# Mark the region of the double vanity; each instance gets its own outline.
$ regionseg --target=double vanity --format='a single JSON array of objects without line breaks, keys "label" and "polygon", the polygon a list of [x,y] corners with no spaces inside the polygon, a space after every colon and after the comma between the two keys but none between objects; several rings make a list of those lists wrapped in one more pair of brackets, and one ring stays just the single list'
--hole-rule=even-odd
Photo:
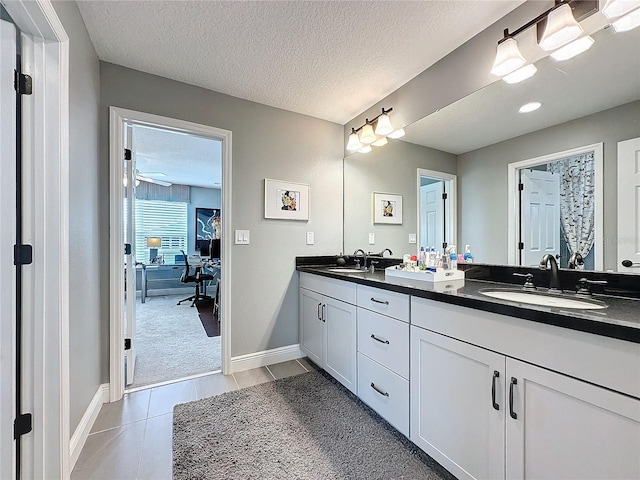
[{"label": "double vanity", "polygon": [[499,292],[526,292],[517,285],[474,279],[488,272],[500,280],[513,274],[498,267],[469,266],[465,281],[429,283],[391,278],[382,270],[371,273],[336,268],[329,257],[299,258],[299,339],[303,352],[408,438],[458,478],[548,478],[579,479],[640,478],[640,299],[599,295],[594,299],[560,295],[544,295],[545,289],[523,294],[564,301],[570,298],[585,304],[544,304],[548,300],[510,297]]}]

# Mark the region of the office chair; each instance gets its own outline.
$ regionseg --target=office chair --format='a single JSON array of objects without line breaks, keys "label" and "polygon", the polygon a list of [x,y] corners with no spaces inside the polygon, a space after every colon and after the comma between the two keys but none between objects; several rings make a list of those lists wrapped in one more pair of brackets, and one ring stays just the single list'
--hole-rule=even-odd
[{"label": "office chair", "polygon": [[179,280],[183,283],[195,283],[195,294],[179,301],[177,306],[186,301],[192,301],[191,307],[195,306],[196,301],[203,300],[212,300],[210,296],[201,293],[200,289],[202,284],[213,279],[213,275],[201,273],[201,267],[196,267],[193,275],[191,274],[187,256],[184,251],[181,250],[185,264],[185,269]]}]

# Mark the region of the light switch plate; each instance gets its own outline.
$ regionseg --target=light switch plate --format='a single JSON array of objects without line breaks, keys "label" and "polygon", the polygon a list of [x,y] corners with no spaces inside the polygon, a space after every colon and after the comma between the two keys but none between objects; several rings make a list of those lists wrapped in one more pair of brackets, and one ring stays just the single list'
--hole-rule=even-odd
[{"label": "light switch plate", "polygon": [[409,243],[412,244],[416,244],[417,242],[417,237],[415,233],[411,233],[410,235],[409,233]]},{"label": "light switch plate", "polygon": [[368,238],[369,236],[368,244],[370,245],[374,245],[375,243],[375,233],[369,233]]},{"label": "light switch plate", "polygon": [[313,245],[314,243],[314,232],[306,232],[306,244],[309,245]]},{"label": "light switch plate", "polygon": [[235,244],[240,245],[249,245],[250,243],[250,231],[248,230],[235,230]]}]

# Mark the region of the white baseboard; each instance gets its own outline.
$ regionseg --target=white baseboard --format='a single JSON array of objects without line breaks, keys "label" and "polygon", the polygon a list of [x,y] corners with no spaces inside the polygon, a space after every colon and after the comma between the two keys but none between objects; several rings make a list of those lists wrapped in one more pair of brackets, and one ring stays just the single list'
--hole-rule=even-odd
[{"label": "white baseboard", "polygon": [[296,344],[268,350],[232,357],[231,362],[231,372],[233,373],[291,360],[304,357],[304,353],[300,349],[299,344]]},{"label": "white baseboard", "polygon": [[84,445],[103,404],[109,402],[109,384],[105,383],[100,385],[86,410],[70,440],[70,469],[72,471]]}]

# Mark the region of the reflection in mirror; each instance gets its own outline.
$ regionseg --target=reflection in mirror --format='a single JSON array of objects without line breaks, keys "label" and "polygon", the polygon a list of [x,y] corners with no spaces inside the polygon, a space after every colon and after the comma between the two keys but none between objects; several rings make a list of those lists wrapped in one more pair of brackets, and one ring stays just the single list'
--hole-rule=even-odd
[{"label": "reflection in mirror", "polygon": [[456,193],[455,188],[456,180],[454,175],[422,169],[418,169],[419,211],[418,226],[418,242],[419,250],[423,249],[427,252],[444,249],[448,245],[456,245],[456,220],[455,203]]},{"label": "reflection in mirror", "polygon": [[[593,250],[594,264],[586,263],[585,268],[623,271],[617,264],[618,237],[617,228],[617,203],[629,204],[633,199],[618,199],[617,170],[618,142],[640,137],[640,29],[622,33],[606,28],[592,35],[596,42],[590,50],[568,61],[558,62],[546,57],[535,64],[539,73],[521,83],[511,85],[498,81],[444,108],[405,128],[406,136],[366,155],[356,154],[345,158],[344,188],[345,192],[345,246],[360,248],[367,243],[366,229],[372,228],[370,216],[352,204],[356,187],[370,207],[370,195],[373,190],[394,193],[404,191],[404,205],[411,206],[411,198],[417,198],[414,168],[427,168],[457,175],[457,241],[460,247],[470,243],[476,262],[500,264],[521,263],[512,252],[509,223],[515,221],[508,211],[517,209],[509,199],[509,164],[567,151],[586,145],[603,144],[603,174],[595,181],[603,183],[602,228],[596,226]],[[411,221],[410,212],[405,212],[403,227],[386,233],[384,243],[402,245],[398,252],[415,252],[417,245],[407,244],[407,222]],[[534,100],[542,103],[542,108],[526,115],[518,113],[519,106]],[[420,164],[429,154],[447,160],[442,167]],[[412,175],[406,174],[405,161],[414,169]],[[376,183],[370,188],[365,188],[373,176]],[[365,219],[366,224],[355,227]],[[385,164],[385,174],[380,173]]]}]

